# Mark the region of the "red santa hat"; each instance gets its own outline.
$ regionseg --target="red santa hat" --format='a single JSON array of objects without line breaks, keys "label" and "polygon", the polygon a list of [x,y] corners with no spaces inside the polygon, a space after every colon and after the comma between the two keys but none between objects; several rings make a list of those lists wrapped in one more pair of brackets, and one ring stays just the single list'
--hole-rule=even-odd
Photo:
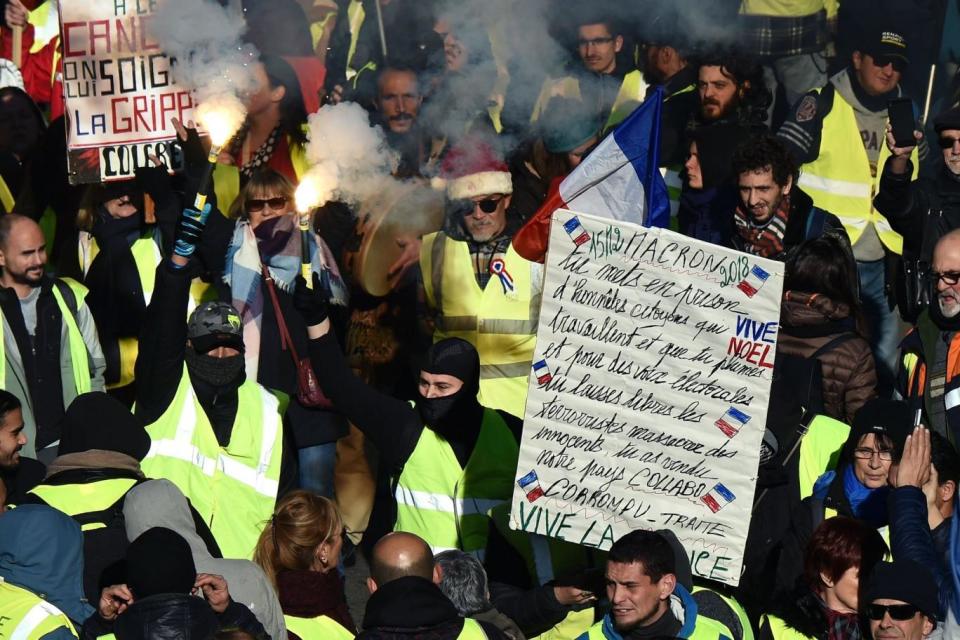
[{"label": "red santa hat", "polygon": [[432,181],[435,188],[445,188],[447,195],[451,200],[468,199],[479,196],[512,193],[512,178],[506,163],[490,144],[476,139],[467,139],[460,144],[451,148],[443,159],[439,178]]}]

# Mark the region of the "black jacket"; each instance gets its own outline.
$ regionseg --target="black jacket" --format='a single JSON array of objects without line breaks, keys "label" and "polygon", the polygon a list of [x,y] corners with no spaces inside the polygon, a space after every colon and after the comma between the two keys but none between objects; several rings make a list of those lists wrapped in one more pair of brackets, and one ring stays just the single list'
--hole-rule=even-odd
[{"label": "black jacket", "polygon": [[[812,198],[798,187],[794,185],[790,195],[790,211],[788,215],[786,228],[783,240],[784,252],[777,256],[771,256],[772,259],[785,260],[791,251],[806,240],[817,238],[827,233],[839,234],[846,239],[846,233],[839,219],[831,213],[814,207]],[[732,237],[731,246],[740,251],[746,251],[746,241],[734,230]],[[853,259],[851,248],[850,253],[851,260]]]},{"label": "black jacket", "polygon": [[[187,335],[187,314],[189,290],[194,272],[193,264],[176,270],[166,258],[157,268],[155,289],[139,339],[139,350],[135,371],[137,383],[136,416],[149,426],[162,415],[174,398],[183,372]],[[191,377],[191,381],[198,400],[209,420],[220,445],[225,446],[229,443],[238,405],[238,389],[245,379],[242,374],[237,380],[218,388]],[[285,428],[278,499],[297,485],[295,449]]]},{"label": "black jacket", "polygon": [[104,620],[95,614],[84,623],[81,636],[84,640],[97,638],[112,632],[118,640],[206,640],[222,629],[240,628],[259,640],[269,637],[261,624],[245,605],[231,601],[224,613],[216,614],[203,598],[182,594],[160,594],[136,601],[112,623]]},{"label": "black jacket", "polygon": [[[799,588],[778,595],[771,599],[771,606],[767,609],[768,613],[781,619],[792,629],[806,637],[818,640],[827,640],[829,624],[826,613],[815,595],[806,587]],[[768,624],[764,623],[760,625],[758,640],[776,640]]]},{"label": "black jacket", "polygon": [[894,230],[904,237],[904,258],[918,259],[930,264],[934,247],[938,239],[948,232],[960,226],[960,178],[954,175],[944,166],[936,178],[912,180],[913,165],[908,159],[906,173],[900,176],[890,171],[892,156],[884,166],[877,194],[874,199],[874,207],[887,218]]},{"label": "black jacket", "polygon": [[[357,636],[358,640],[428,638],[432,640],[456,640],[462,630],[464,622],[453,605],[432,581],[414,576],[408,576],[393,580],[381,586],[369,599],[364,616],[363,631]],[[507,640],[502,632],[489,623],[478,622],[489,640]]]}]

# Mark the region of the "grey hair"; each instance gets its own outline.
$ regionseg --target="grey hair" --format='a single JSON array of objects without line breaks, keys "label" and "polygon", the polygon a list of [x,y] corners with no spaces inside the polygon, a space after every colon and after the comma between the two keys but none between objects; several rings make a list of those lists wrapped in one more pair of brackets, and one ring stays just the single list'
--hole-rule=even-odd
[{"label": "grey hair", "polygon": [[466,617],[488,610],[490,606],[488,595],[488,580],[484,569],[478,558],[459,550],[447,550],[435,556],[435,563],[441,568],[442,576],[440,585],[441,590],[453,604],[461,616]]}]

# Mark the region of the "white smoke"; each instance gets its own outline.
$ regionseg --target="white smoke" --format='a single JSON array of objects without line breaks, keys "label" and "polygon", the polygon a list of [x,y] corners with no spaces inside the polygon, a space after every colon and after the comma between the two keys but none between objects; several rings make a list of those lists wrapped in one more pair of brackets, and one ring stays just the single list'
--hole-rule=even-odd
[{"label": "white smoke", "polygon": [[151,34],[165,52],[176,59],[175,74],[177,82],[192,89],[197,103],[197,117],[200,123],[210,134],[215,145],[222,146],[241,125],[246,116],[245,97],[258,88],[254,71],[258,58],[257,49],[241,40],[246,28],[241,8],[235,0],[225,7],[214,0],[165,0],[153,15],[150,24]]},{"label": "white smoke", "polygon": [[308,141],[305,148],[305,156],[312,166],[301,178],[297,194],[297,208],[303,211],[337,200],[356,206],[379,191],[397,168],[399,157],[388,145],[382,129],[378,126],[371,126],[367,112],[355,103],[344,102],[336,105],[326,105],[308,117]]}]

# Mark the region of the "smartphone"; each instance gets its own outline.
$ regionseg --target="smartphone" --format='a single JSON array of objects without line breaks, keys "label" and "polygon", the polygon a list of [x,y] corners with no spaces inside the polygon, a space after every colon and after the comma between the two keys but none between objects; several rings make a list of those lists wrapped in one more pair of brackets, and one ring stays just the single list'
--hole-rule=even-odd
[{"label": "smartphone", "polygon": [[916,145],[917,141],[914,136],[914,132],[917,128],[913,110],[913,106],[912,101],[908,98],[896,98],[888,102],[888,115],[891,125],[896,147],[911,147]]}]

